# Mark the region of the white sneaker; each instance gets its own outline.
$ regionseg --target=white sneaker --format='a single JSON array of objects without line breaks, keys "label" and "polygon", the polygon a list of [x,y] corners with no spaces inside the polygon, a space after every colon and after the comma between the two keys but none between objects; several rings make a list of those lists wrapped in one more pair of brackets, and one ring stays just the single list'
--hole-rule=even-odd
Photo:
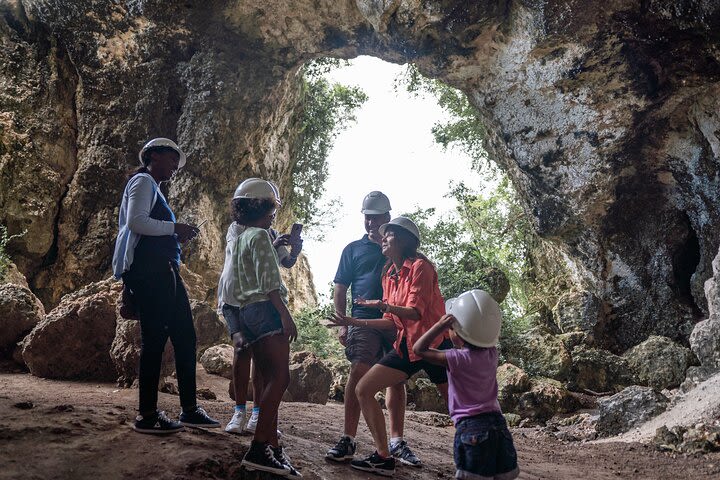
[{"label": "white sneaker", "polygon": [[[253,412],[247,422],[244,428],[244,431],[254,434],[256,430],[257,425],[259,416],[259,414]],[[278,439],[282,438],[282,433],[280,430],[276,430]]]},{"label": "white sneaker", "polygon": [[226,432],[239,434],[243,432],[243,428],[245,424],[246,416],[246,411],[235,411],[232,418],[225,428]]}]

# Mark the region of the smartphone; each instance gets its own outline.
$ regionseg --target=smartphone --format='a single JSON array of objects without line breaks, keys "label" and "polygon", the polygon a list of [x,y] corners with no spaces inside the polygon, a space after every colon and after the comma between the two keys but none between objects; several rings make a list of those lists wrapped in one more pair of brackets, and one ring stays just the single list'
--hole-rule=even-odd
[{"label": "smartphone", "polygon": [[301,234],[303,226],[303,224],[298,223],[294,223],[291,228],[289,243],[294,244],[298,242],[301,238]]}]

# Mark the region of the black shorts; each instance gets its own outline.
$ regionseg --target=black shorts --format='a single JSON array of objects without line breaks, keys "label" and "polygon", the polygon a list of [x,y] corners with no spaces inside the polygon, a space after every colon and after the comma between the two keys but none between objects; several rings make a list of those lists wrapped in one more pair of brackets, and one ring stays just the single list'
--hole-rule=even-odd
[{"label": "black shorts", "polygon": [[[447,383],[447,372],[445,367],[431,363],[425,360],[420,360],[413,362],[410,361],[406,340],[404,337],[400,346],[402,357],[397,351],[393,350],[385,355],[378,363],[378,364],[401,371],[407,374],[408,378],[421,370],[426,372],[431,382],[437,385]],[[440,351],[452,348],[452,344],[449,339],[444,339],[442,343],[437,347]]]}]

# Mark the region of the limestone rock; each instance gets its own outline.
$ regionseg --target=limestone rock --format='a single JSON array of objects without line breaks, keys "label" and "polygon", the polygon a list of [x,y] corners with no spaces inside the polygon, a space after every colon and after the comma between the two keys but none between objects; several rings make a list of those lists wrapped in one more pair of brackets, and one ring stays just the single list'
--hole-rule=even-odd
[{"label": "limestone rock", "polygon": [[190,301],[197,340],[196,354],[199,361],[206,349],[212,346],[220,344],[227,344],[230,340],[225,322],[220,318],[215,309],[211,307],[209,303],[192,300]]},{"label": "limestone rock", "polygon": [[693,360],[692,352],[686,348],[665,337],[651,336],[644,342],[634,347],[623,354],[629,365],[636,384],[652,387],[657,390],[675,388],[679,386],[685,377],[685,373]]},{"label": "limestone rock", "polygon": [[631,386],[610,397],[601,399],[598,403],[599,407],[599,417],[596,425],[596,429],[599,435],[604,436],[616,435],[627,431],[634,427],[639,425],[663,412],[667,408],[668,401],[666,397],[649,387]]},{"label": "limestone rock", "polygon": [[552,312],[555,323],[562,333],[566,333],[575,331],[592,332],[597,324],[601,319],[603,315],[600,301],[595,295],[590,292],[580,292],[572,291],[566,293],[560,297]]},{"label": "limestone rock", "polygon": [[407,402],[415,405],[415,409],[419,411],[430,411],[447,414],[448,410],[447,405],[439,391],[436,385],[431,382],[429,378],[417,377],[415,376],[408,380],[406,388],[407,396]]},{"label": "limestone rock", "polygon": [[45,312],[41,303],[29,289],[16,284],[2,284],[0,288],[0,355],[7,357],[11,356],[18,342],[27,334],[43,319]]},{"label": "limestone rock", "polygon": [[320,359],[310,352],[298,352],[292,355],[290,362],[290,383],[283,397],[283,401],[298,402],[306,402],[322,404],[326,404],[328,399],[328,393],[332,379],[332,374],[328,368],[324,365]]},{"label": "limestone rock", "polygon": [[232,374],[234,351],[234,347],[224,344],[210,347],[203,354],[200,359],[200,363],[208,373],[222,376],[229,379],[232,379]]},{"label": "limestone rock", "polygon": [[567,389],[563,387],[561,383],[555,380],[544,378],[538,378],[532,380],[532,386],[530,390],[520,395],[515,412],[524,418],[539,422],[543,422],[547,420],[557,413],[571,413],[577,410],[581,406],[578,402]]},{"label": "limestone rock", "polygon": [[698,359],[701,365],[712,370],[717,371],[720,367],[720,316],[714,316],[696,324],[690,336],[689,340],[692,351]]},{"label": "limestone rock", "polygon": [[506,363],[498,367],[497,371],[498,393],[498,398],[502,411],[507,412],[513,411],[517,405],[518,399],[521,394],[527,391],[531,388],[531,382],[529,376],[521,369],[509,363]]},{"label": "limestone rock", "polygon": [[502,352],[507,361],[522,368],[529,374],[548,377],[560,380],[565,380],[570,372],[572,361],[569,351],[558,337],[535,330],[514,338],[506,339],[502,346]]},{"label": "limestone rock", "polygon": [[596,349],[580,346],[572,351],[572,373],[570,377],[569,387],[576,391],[588,390],[600,392],[616,391],[632,383],[629,362],[624,358],[602,349]]},{"label": "limestone rock", "polygon": [[17,267],[14,263],[10,262],[6,270],[4,276],[0,280],[0,284],[13,284],[21,286],[25,288],[29,288],[26,277],[19,271]]},{"label": "limestone rock", "polygon": [[120,284],[112,280],[107,280],[89,285],[78,291],[65,296],[59,305],[49,313],[32,331],[24,340],[22,354],[23,360],[33,375],[48,378],[70,379],[115,380],[116,371],[109,353],[115,335],[116,325],[116,302],[120,292]]},{"label": "limestone rock", "polygon": [[345,388],[349,377],[350,367],[350,362],[343,358],[341,359],[337,359],[323,360],[323,362],[329,369],[332,375],[332,381],[328,395],[329,399],[341,402],[344,401]]}]

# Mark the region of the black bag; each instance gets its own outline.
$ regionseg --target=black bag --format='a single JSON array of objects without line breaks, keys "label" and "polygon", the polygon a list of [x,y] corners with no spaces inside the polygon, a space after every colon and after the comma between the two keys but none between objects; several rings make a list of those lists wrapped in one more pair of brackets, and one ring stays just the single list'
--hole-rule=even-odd
[{"label": "black bag", "polygon": [[129,320],[139,320],[139,315],[136,307],[134,294],[128,286],[124,283],[122,293],[119,304],[119,312],[122,317]]}]

